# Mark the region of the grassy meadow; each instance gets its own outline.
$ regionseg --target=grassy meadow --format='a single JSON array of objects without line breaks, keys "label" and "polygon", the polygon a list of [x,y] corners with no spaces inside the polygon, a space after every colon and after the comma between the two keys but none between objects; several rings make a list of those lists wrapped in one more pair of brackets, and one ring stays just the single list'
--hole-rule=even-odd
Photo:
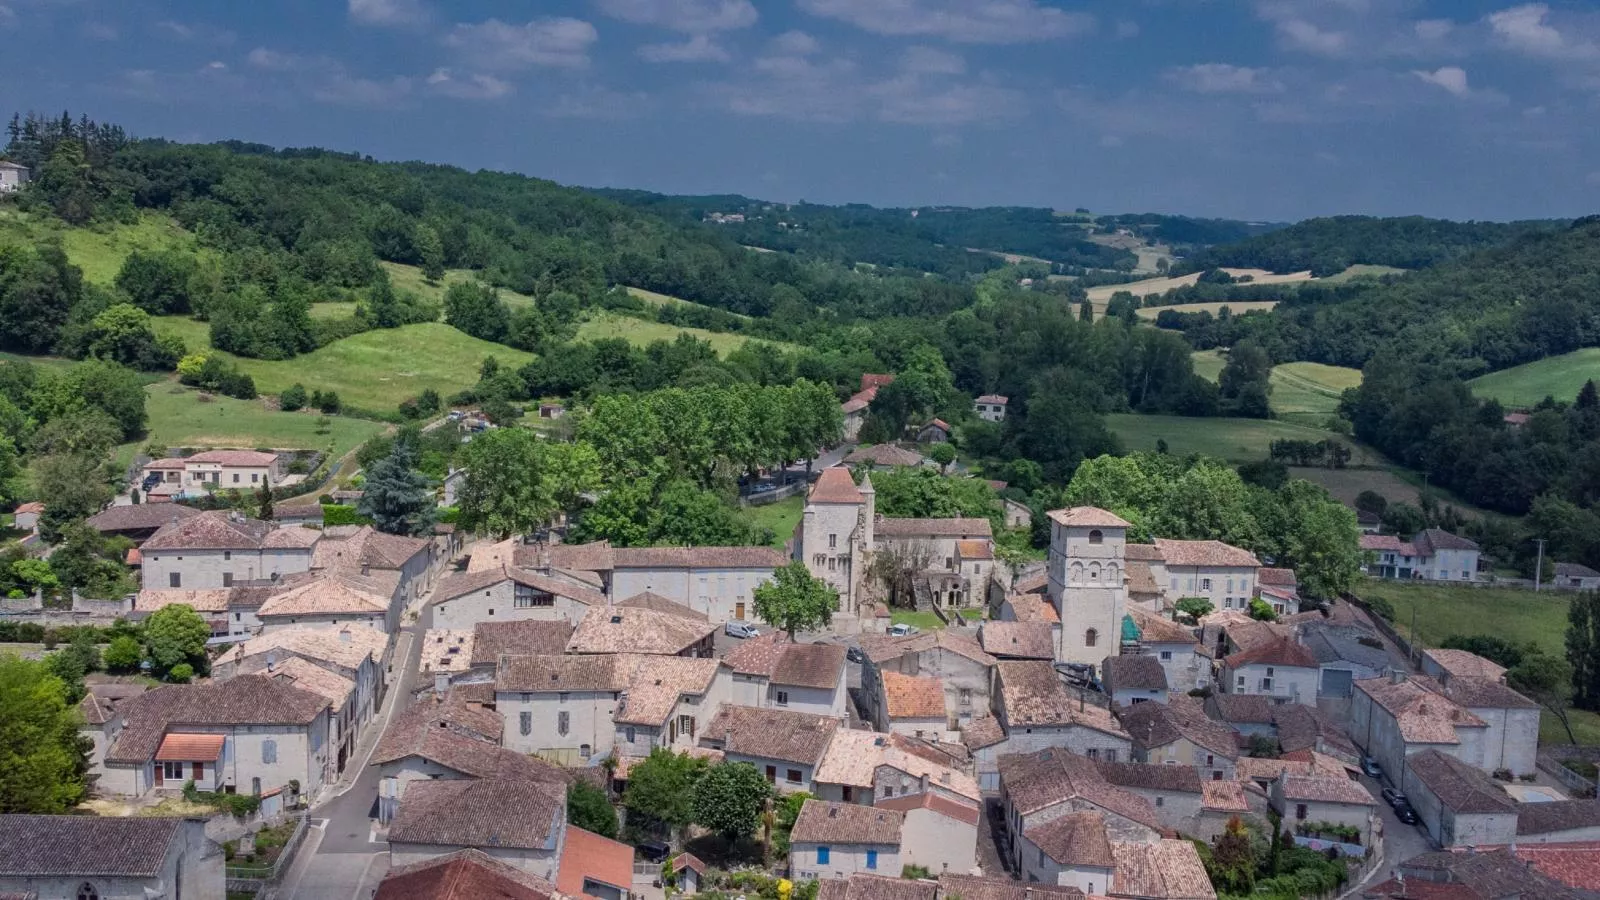
[{"label": "grassy meadow", "polygon": [[1563,355],[1545,358],[1516,367],[1487,374],[1471,380],[1468,384],[1476,396],[1494,398],[1507,407],[1530,407],[1549,395],[1560,401],[1572,402],[1587,379],[1600,379],[1600,348],[1587,348]]},{"label": "grassy meadow", "polygon": [[[1331,432],[1279,420],[1231,418],[1205,418],[1128,414],[1114,414],[1106,417],[1109,428],[1120,437],[1126,449],[1131,451],[1156,449],[1158,440],[1165,440],[1169,452],[1176,455],[1203,454],[1234,463],[1257,461],[1267,458],[1272,440],[1287,439],[1320,441],[1333,436]],[[1352,465],[1376,465],[1382,462],[1375,452],[1352,443]]]},{"label": "grassy meadow", "polygon": [[[674,341],[679,334],[686,333],[709,342],[718,355],[724,355],[742,346],[750,339],[746,336],[646,321],[604,310],[596,310],[578,327],[577,340],[621,338],[636,346],[644,346],[656,340]],[[791,345],[770,341],[787,349],[793,349]]]},{"label": "grassy meadow", "polygon": [[1247,312],[1271,310],[1276,306],[1278,301],[1223,301],[1217,302],[1192,303],[1150,307],[1142,307],[1136,311],[1141,319],[1153,322],[1163,310],[1172,310],[1182,313],[1191,313],[1208,312],[1215,315],[1225,306],[1234,314],[1242,314]]},{"label": "grassy meadow", "polygon": [[1289,420],[1307,424],[1319,425],[1336,412],[1343,390],[1360,386],[1362,376],[1360,370],[1306,362],[1281,364],[1273,369],[1270,380],[1271,390],[1270,403],[1275,414]]},{"label": "grassy meadow", "polygon": [[739,514],[746,523],[757,528],[764,527],[773,529],[774,537],[771,546],[781,548],[792,535],[803,514],[804,498],[801,494],[771,504],[741,508]]},{"label": "grassy meadow", "polygon": [[135,222],[126,224],[98,224],[85,228],[72,228],[56,222],[11,210],[0,211],[0,241],[12,240],[29,243],[56,240],[60,242],[70,261],[82,269],[86,280],[101,285],[110,285],[128,256],[136,250],[186,249],[201,253],[193,236],[168,217],[143,212]]},{"label": "grassy meadow", "polygon": [[319,433],[318,420],[323,416],[315,411],[285,412],[267,409],[262,400],[240,400],[219,396],[203,402],[199,392],[170,380],[147,386],[146,408],[149,416],[149,433],[138,445],[153,444],[169,447],[262,447],[304,449],[326,449],[331,443],[335,457],[342,455],[385,428],[382,423],[340,416],[328,417],[328,434]]}]

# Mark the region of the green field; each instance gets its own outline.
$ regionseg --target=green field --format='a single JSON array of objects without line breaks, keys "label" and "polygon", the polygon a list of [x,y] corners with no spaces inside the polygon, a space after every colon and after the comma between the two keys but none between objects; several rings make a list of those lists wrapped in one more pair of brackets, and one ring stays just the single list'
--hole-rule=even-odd
[{"label": "green field", "polygon": [[1172,310],[1182,313],[1191,313],[1208,312],[1215,315],[1224,307],[1228,307],[1232,314],[1239,315],[1247,312],[1272,310],[1279,301],[1269,300],[1267,301],[1231,301],[1195,303],[1160,306],[1147,306],[1137,309],[1137,316],[1147,321],[1154,321],[1163,310]]},{"label": "green field", "polygon": [[[533,355],[501,345],[476,339],[440,322],[365,332],[339,341],[289,361],[248,360],[215,350],[252,377],[262,393],[278,393],[298,381],[309,390],[335,390],[343,403],[369,410],[387,412],[430,386],[445,398],[477,383],[481,361],[488,356],[496,356],[503,367],[518,368],[532,360]],[[178,333],[192,352],[209,347],[209,325],[183,317],[161,317],[155,320],[158,333]]]},{"label": "green field", "polygon": [[1560,401],[1572,402],[1587,379],[1600,379],[1600,348],[1587,348],[1563,355],[1542,359],[1516,367],[1487,374],[1471,380],[1469,385],[1473,393],[1481,397],[1491,397],[1508,407],[1530,407],[1549,395]]},{"label": "green field", "polygon": [[1563,656],[1567,614],[1572,593],[1559,591],[1535,592],[1528,590],[1504,588],[1405,584],[1372,580],[1359,586],[1355,592],[1364,599],[1381,598],[1394,605],[1394,626],[1404,637],[1412,638],[1413,611],[1415,615],[1415,637],[1428,646],[1437,646],[1450,635],[1492,635],[1518,644],[1535,643],[1548,652]]},{"label": "green field", "polygon": [[1212,350],[1196,351],[1192,352],[1192,360],[1195,373],[1208,381],[1216,384],[1219,380],[1221,371],[1226,366],[1226,359],[1221,350],[1213,349]]},{"label": "green field", "polygon": [[[644,346],[656,340],[674,341],[680,333],[688,333],[699,339],[707,341],[719,355],[724,355],[740,347],[750,339],[742,335],[708,331],[703,329],[683,327],[633,318],[609,311],[596,310],[578,328],[577,339],[590,341],[599,339],[622,338],[636,346]],[[792,349],[792,345],[770,341],[786,349]]]},{"label": "green field", "polygon": [[1343,283],[1359,278],[1375,278],[1393,274],[1403,274],[1409,270],[1383,265],[1356,264],[1337,274],[1320,280],[1329,283]]},{"label": "green field", "polygon": [[1278,365],[1272,370],[1270,403],[1275,414],[1303,424],[1319,425],[1336,413],[1343,390],[1359,386],[1362,376],[1359,370],[1307,362],[1295,362]]},{"label": "green field", "polygon": [[286,412],[268,410],[261,400],[240,400],[218,396],[206,402],[200,401],[201,393],[169,381],[147,386],[148,435],[137,445],[155,444],[167,447],[197,447],[299,449],[327,449],[331,442],[334,457],[341,456],[386,427],[382,423],[340,416],[329,417],[328,434],[318,434],[318,423],[321,414],[314,411]]},{"label": "green field", "polygon": [[741,508],[739,515],[747,524],[759,528],[764,527],[773,529],[774,537],[771,546],[782,548],[785,542],[793,537],[794,531],[802,516],[805,497],[798,495],[771,504]]},{"label": "green field", "polygon": [[[408,291],[442,305],[445,292],[452,283],[476,281],[478,275],[474,270],[456,269],[448,270],[438,283],[428,283],[419,267],[388,262],[379,262],[390,277],[391,283],[396,290]],[[498,288],[500,298],[513,308],[535,303],[532,297],[504,288]]]},{"label": "green field", "polygon": [[87,280],[102,285],[111,284],[128,255],[137,250],[179,248],[196,249],[195,237],[167,217],[145,213],[133,224],[96,225],[85,228],[70,228],[59,223],[12,211],[2,211],[0,215],[0,240],[13,239],[30,243],[56,239],[60,241],[71,262],[82,269]]},{"label": "green field", "polygon": [[[1118,435],[1128,451],[1156,450],[1158,440],[1165,440],[1170,453],[1181,456],[1197,453],[1239,463],[1266,459],[1272,440],[1285,439],[1320,441],[1334,436],[1328,431],[1276,420],[1229,418],[1205,418],[1128,414],[1114,414],[1106,417],[1109,428]],[[1378,464],[1377,454],[1352,443],[1354,465]]]}]

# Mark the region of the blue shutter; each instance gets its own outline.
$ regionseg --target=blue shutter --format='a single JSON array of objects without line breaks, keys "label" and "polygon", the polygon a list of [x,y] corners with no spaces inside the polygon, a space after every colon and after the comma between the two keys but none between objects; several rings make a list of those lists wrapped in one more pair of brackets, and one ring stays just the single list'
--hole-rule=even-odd
[{"label": "blue shutter", "polygon": [[866,853],[866,869],[877,869],[878,851],[874,850],[868,850]]},{"label": "blue shutter", "polygon": [[826,846],[819,846],[816,851],[817,855],[817,864],[821,865],[825,865],[829,864],[830,848]]}]

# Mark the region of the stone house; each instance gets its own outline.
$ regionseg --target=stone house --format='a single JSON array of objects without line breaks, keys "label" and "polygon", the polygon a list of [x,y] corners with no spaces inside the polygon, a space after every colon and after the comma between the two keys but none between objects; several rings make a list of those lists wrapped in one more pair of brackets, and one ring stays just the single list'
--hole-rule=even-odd
[{"label": "stone house", "polygon": [[386,662],[391,636],[377,630],[358,627],[341,627],[338,631],[310,625],[281,628],[252,637],[232,647],[212,662],[212,672],[214,679],[223,680],[242,674],[256,674],[273,668],[276,662],[290,658],[297,658],[310,662],[352,682],[355,691],[345,709],[341,731],[355,732],[371,719],[380,703],[387,683]]},{"label": "stone house", "polygon": [[1361,846],[1372,847],[1374,839],[1373,827],[1376,820],[1377,802],[1361,783],[1343,775],[1321,776],[1292,775],[1284,772],[1269,786],[1269,803],[1290,828],[1307,823],[1329,823],[1356,828],[1361,835]]},{"label": "stone house", "polygon": [[1132,740],[1108,709],[1088,701],[1080,692],[1069,691],[1050,664],[1042,661],[1009,661],[997,663],[995,715],[1007,736],[1007,750],[1011,753],[1027,753],[1047,748],[1059,748],[1089,758],[1109,761],[1128,760],[1132,754]]},{"label": "stone house", "polygon": [[1149,655],[1114,655],[1107,657],[1102,665],[1101,679],[1106,692],[1116,705],[1127,706],[1147,702],[1166,703],[1168,698],[1168,684],[1164,667],[1156,657]]},{"label": "stone house", "polygon": [[874,725],[879,731],[899,733],[922,739],[941,741],[945,740],[948,723],[943,682],[938,677],[905,675],[891,670],[880,672],[874,683],[879,693],[868,703],[874,714]]},{"label": "stone house", "polygon": [[[1159,835],[1162,824],[1148,800],[1110,783],[1092,760],[1063,750],[1049,749],[1035,753],[1006,755],[999,759],[1003,820],[1011,837],[1012,867],[1019,872],[1039,858],[1039,841],[1049,839],[1037,829],[1064,817],[1086,812],[1102,816],[1108,839],[1127,840],[1153,840]],[[1052,877],[1050,883],[1063,883]]]},{"label": "stone house", "polygon": [[404,606],[398,576],[392,571],[373,570],[365,576],[350,570],[334,570],[303,575],[284,580],[255,611],[263,633],[292,628],[319,627],[336,632],[350,627],[365,627],[387,635],[398,631]]},{"label": "stone house", "polygon": [[567,826],[557,886],[560,895],[568,897],[588,897],[597,900],[628,900],[632,896],[634,847],[573,826]]},{"label": "stone house", "polygon": [[961,802],[979,803],[981,795],[977,783],[967,772],[964,761],[929,743],[901,735],[850,729],[838,731],[833,735],[813,776],[814,792],[822,800],[871,805],[878,801],[911,793],[933,792]]},{"label": "stone house", "polygon": [[599,581],[600,588],[613,602],[647,593],[666,598],[717,624],[729,621],[759,621],[753,609],[753,592],[759,585],[771,581],[774,571],[787,562],[782,551],[764,547],[683,547],[620,548],[601,543],[586,545],[556,545],[548,549],[550,573],[563,571],[588,575]]},{"label": "stone house", "polygon": [[31,180],[31,171],[28,167],[9,161],[0,161],[0,193],[11,193],[19,190]]},{"label": "stone house", "polygon": [[552,881],[557,878],[567,829],[565,788],[514,778],[487,778],[483,779],[424,779],[409,783],[400,799],[387,833],[392,865],[405,866],[474,847],[509,865]]},{"label": "stone house", "polygon": [[481,897],[492,897],[498,900],[556,900],[556,886],[549,881],[494,859],[479,849],[467,849],[403,866],[391,867],[379,885],[372,900],[476,900]]},{"label": "stone house", "polygon": [[1399,771],[1406,756],[1434,747],[1488,773],[1504,769],[1517,776],[1535,772],[1540,707],[1498,682],[1468,677],[1451,678],[1447,686],[1425,676],[1409,676],[1396,672],[1389,677],[1356,682],[1352,703],[1351,737],[1389,771]]},{"label": "stone house", "polygon": [[612,605],[591,608],[578,623],[565,651],[574,654],[615,654],[622,653],[709,658],[713,655],[714,636],[720,627],[701,618],[637,606]]},{"label": "stone house", "polygon": [[722,658],[732,673],[732,703],[753,707],[773,707],[825,716],[842,717],[847,713],[848,693],[846,673],[846,646],[833,644],[792,642],[784,632],[774,630],[743,641]]},{"label": "stone house", "polygon": [[918,443],[943,443],[951,440],[953,431],[947,422],[941,419],[935,418],[924,425],[918,430],[916,438]]},{"label": "stone house", "polygon": [[875,808],[903,813],[899,845],[901,865],[918,865],[935,875],[945,872],[968,873],[977,865],[977,834],[981,819],[980,807],[975,804],[959,802],[931,791],[876,801]]},{"label": "stone house", "polygon": [[1526,803],[1519,806],[1516,841],[1525,844],[1600,842],[1600,800],[1590,799]]},{"label": "stone house", "polygon": [[1487,774],[1447,753],[1435,748],[1420,751],[1407,757],[1397,785],[1407,797],[1433,841],[1445,848],[1508,844],[1517,841],[1518,804]]},{"label": "stone house", "polygon": [[806,800],[791,832],[789,870],[793,879],[842,878],[858,873],[899,873],[902,867],[900,856],[901,830],[905,815],[897,810],[847,803]]},{"label": "stone house", "polygon": [[1107,511],[1090,507],[1079,507],[1049,512],[1051,534],[1047,571],[1046,595],[1060,623],[1057,660],[1098,666],[1115,647],[1127,608],[1125,544],[1129,523]]},{"label": "stone house", "polygon": [[1199,700],[1186,696],[1172,696],[1168,704],[1145,703],[1119,711],[1120,722],[1132,739],[1134,761],[1157,764],[1187,765],[1195,768],[1204,780],[1232,780],[1240,752],[1232,729],[1206,716]]},{"label": "stone house", "polygon": [[981,420],[991,422],[999,422],[1004,420],[1008,403],[1008,397],[994,394],[986,394],[978,397],[974,402],[974,412]]},{"label": "stone house", "polygon": [[558,655],[503,656],[499,661],[494,683],[495,706],[504,720],[503,745],[519,753],[532,754],[566,765],[582,764],[611,755],[617,736],[614,718],[631,673],[615,655],[576,656]]},{"label": "stone house", "polygon": [[1054,628],[1047,622],[1028,622],[989,620],[980,624],[979,643],[984,651],[999,660],[1022,660],[1029,659],[1050,661],[1054,659],[1056,639]]},{"label": "stone house", "polygon": [[731,762],[748,762],[764,773],[768,781],[781,793],[811,790],[814,773],[821,763],[831,738],[845,726],[844,719],[780,709],[724,705],[701,732],[699,742],[701,746],[722,751],[724,760]]},{"label": "stone house", "polygon": [[1186,766],[1100,762],[1099,769],[1108,782],[1147,800],[1166,829],[1188,834],[1199,834],[1202,812],[1205,805],[1204,787],[1216,782],[1202,781],[1194,768]]},{"label": "stone house", "polygon": [[1476,581],[1481,549],[1475,542],[1438,528],[1431,528],[1417,533],[1409,542],[1392,535],[1362,534],[1359,547],[1369,555],[1370,561],[1362,569],[1373,577],[1407,580]]},{"label": "stone house", "polygon": [[1214,540],[1187,541],[1157,538],[1154,543],[1162,557],[1168,600],[1172,602],[1184,597],[1202,597],[1210,601],[1216,609],[1248,609],[1249,602],[1256,594],[1259,560],[1248,551]]},{"label": "stone house", "polygon": [[1101,895],[1110,890],[1116,867],[1103,813],[1091,811],[1067,813],[1049,821],[1031,827],[1015,839],[1021,850],[1021,870],[1025,881],[1067,886],[1085,893]]},{"label": "stone house", "polygon": [[1249,649],[1227,655],[1219,663],[1218,687],[1225,693],[1254,694],[1271,697],[1278,702],[1293,702],[1314,705],[1319,692],[1322,664],[1309,650],[1289,638],[1280,636]]},{"label": "stone house", "polygon": [[214,492],[232,490],[246,492],[258,491],[263,485],[276,486],[282,479],[282,458],[276,453],[250,450],[209,450],[187,456],[154,460],[144,465],[141,474],[141,483],[152,483],[149,493],[163,498],[198,497]]},{"label": "stone house", "polygon": [[945,695],[946,730],[955,730],[973,717],[987,715],[991,705],[991,684],[996,660],[971,638],[945,629],[940,629],[903,637],[869,635],[862,638],[860,644],[866,658],[862,665],[861,690],[865,702],[864,717],[873,721],[887,720],[877,704],[886,694],[882,684],[882,673],[891,671],[908,676],[934,678],[942,683]]},{"label": "stone house", "polygon": [[633,668],[620,704],[614,714],[616,751],[619,755],[646,757],[656,747],[682,751],[695,747],[700,731],[728,701],[731,685],[730,671],[718,660],[676,657],[646,656],[633,658]]},{"label": "stone house", "polygon": [[985,604],[989,585],[996,575],[991,524],[987,518],[878,518],[873,527],[873,553],[890,555],[899,559],[901,566],[940,584],[942,588],[928,599],[943,607],[961,607]]},{"label": "stone house", "polygon": [[0,814],[0,896],[38,900],[144,900],[151,898],[222,898],[225,891],[223,848],[206,838],[203,820],[165,817],[102,817],[82,815],[36,815]]},{"label": "stone house", "polygon": [[337,757],[330,752],[331,703],[324,695],[296,687],[263,674],[237,676],[226,681],[161,687],[122,702],[117,709],[123,724],[100,760],[90,759],[91,771],[99,772],[98,790],[105,795],[138,797],[157,790],[176,793],[191,779],[199,789],[262,796],[284,792],[313,796],[337,771]]},{"label": "stone house", "polygon": [[309,571],[312,567],[314,551],[322,536],[319,532],[301,527],[273,528],[268,523],[247,519],[232,511],[214,511],[184,518],[177,518],[158,528],[140,548],[143,588],[198,590],[230,588],[236,583],[274,582],[283,576]]},{"label": "stone house", "polygon": [[1162,616],[1137,608],[1130,608],[1128,612],[1139,634],[1138,648],[1141,653],[1150,655],[1159,661],[1165,673],[1169,690],[1184,692],[1193,689],[1205,688],[1211,684],[1211,660],[1199,654],[1199,641],[1195,638],[1193,630]]},{"label": "stone house", "polygon": [[1468,651],[1442,648],[1431,648],[1423,651],[1422,662],[1423,674],[1433,678],[1442,685],[1447,684],[1453,677],[1476,678],[1503,683],[1507,668]]},{"label": "stone house", "polygon": [[863,594],[865,576],[874,545],[875,511],[875,491],[867,474],[858,488],[847,469],[836,466],[822,471],[809,493],[792,541],[793,559],[804,563],[811,575],[823,580],[839,594],[839,611],[845,619],[835,627],[850,631],[851,617],[859,617],[866,598]]},{"label": "stone house", "polygon": [[434,542],[426,538],[412,538],[382,533],[369,526],[354,528],[339,526],[325,530],[323,539],[318,541],[311,562],[312,570],[341,570],[359,572],[362,576],[392,578],[398,580],[398,597],[402,609],[433,588],[438,567],[446,560],[441,557]]},{"label": "stone house", "polygon": [[607,606],[606,596],[599,591],[515,566],[501,567],[449,574],[441,580],[423,614],[426,628],[433,629],[469,630],[479,623],[528,620],[578,622],[592,609]]},{"label": "stone house", "polygon": [[1554,577],[1551,583],[1554,587],[1571,590],[1590,591],[1600,589],[1600,572],[1578,563],[1556,563]]}]

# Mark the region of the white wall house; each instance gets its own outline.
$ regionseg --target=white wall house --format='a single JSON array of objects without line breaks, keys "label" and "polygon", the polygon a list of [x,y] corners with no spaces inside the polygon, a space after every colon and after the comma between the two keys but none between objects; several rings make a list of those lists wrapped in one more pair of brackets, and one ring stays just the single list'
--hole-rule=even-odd
[{"label": "white wall house", "polygon": [[29,168],[9,161],[0,161],[0,194],[15,192],[31,180],[31,172]]},{"label": "white wall house", "polygon": [[974,402],[974,412],[981,420],[991,422],[999,422],[1004,420],[1008,403],[1008,397],[992,394],[987,394],[978,397]]},{"label": "white wall house", "polygon": [[451,574],[441,579],[423,615],[427,629],[470,630],[479,623],[530,620],[555,620],[576,623],[593,607],[606,605],[606,595],[596,590],[580,586],[566,580],[538,574],[522,568],[508,566]]},{"label": "white wall house", "polygon": [[653,593],[681,604],[717,623],[732,621],[760,621],[753,608],[753,593],[756,587],[772,580],[774,571],[787,562],[781,550],[762,547],[688,547],[684,548],[614,548],[610,592],[612,600],[621,600],[643,593]]},{"label": "white wall house", "polygon": [[1386,771],[1400,771],[1407,756],[1434,748],[1485,772],[1507,769],[1518,776],[1534,773],[1538,730],[1538,707],[1503,685],[1481,679],[1455,678],[1445,687],[1424,676],[1409,677],[1396,673],[1388,677],[1356,682],[1352,699],[1350,737],[1363,751],[1377,759]]},{"label": "white wall house", "polygon": [[0,815],[0,895],[38,900],[149,900],[153,898],[222,898],[225,892],[223,848],[207,838],[203,820],[168,817],[101,817],[89,815],[8,815]]},{"label": "white wall house", "polygon": [[615,656],[574,655],[506,656],[499,664],[494,687],[496,708],[504,719],[503,746],[524,754],[530,753],[567,765],[580,765],[611,754],[618,734],[614,718],[621,703],[622,692],[627,686],[627,674]]},{"label": "white wall house", "polygon": [[148,462],[142,469],[143,481],[153,481],[157,484],[149,491],[154,495],[174,498],[200,496],[219,491],[257,491],[263,486],[276,486],[282,478],[281,456],[274,453],[250,450],[210,450],[184,457],[165,458]]},{"label": "white wall house", "polygon": [[1311,652],[1291,639],[1280,636],[1222,658],[1220,662],[1219,686],[1224,693],[1263,695],[1280,702],[1293,702],[1315,705],[1319,694],[1321,664]]},{"label": "white wall house", "polygon": [[1159,539],[1154,543],[1162,558],[1162,567],[1167,599],[1172,602],[1185,597],[1201,597],[1211,601],[1215,609],[1248,609],[1250,600],[1256,595],[1259,560],[1250,552],[1219,541],[1207,540],[1194,541]]},{"label": "white wall house", "polygon": [[296,526],[275,529],[267,523],[244,518],[233,512],[215,511],[170,522],[156,531],[141,547],[143,587],[152,590],[207,590],[231,587],[236,583],[269,581],[310,570],[315,547],[322,535],[314,530]]},{"label": "white wall house", "polygon": [[900,837],[904,814],[899,811],[849,803],[833,803],[809,799],[803,806],[791,833],[790,870],[792,878],[804,880],[847,877],[859,873],[896,876],[901,872]]},{"label": "white wall house", "polygon": [[1432,528],[1416,533],[1409,542],[1392,535],[1362,534],[1360,548],[1369,555],[1364,569],[1370,576],[1405,580],[1476,581],[1481,554],[1479,546],[1474,542],[1441,529]]},{"label": "white wall house", "polygon": [[974,718],[988,715],[991,707],[991,692],[995,658],[984,651],[978,643],[967,636],[944,630],[933,631],[904,637],[868,636],[860,642],[867,659],[862,666],[863,715],[872,721],[887,722],[888,715],[880,705],[887,694],[881,673],[892,671],[905,676],[937,679],[943,690],[947,729],[952,731]]}]

